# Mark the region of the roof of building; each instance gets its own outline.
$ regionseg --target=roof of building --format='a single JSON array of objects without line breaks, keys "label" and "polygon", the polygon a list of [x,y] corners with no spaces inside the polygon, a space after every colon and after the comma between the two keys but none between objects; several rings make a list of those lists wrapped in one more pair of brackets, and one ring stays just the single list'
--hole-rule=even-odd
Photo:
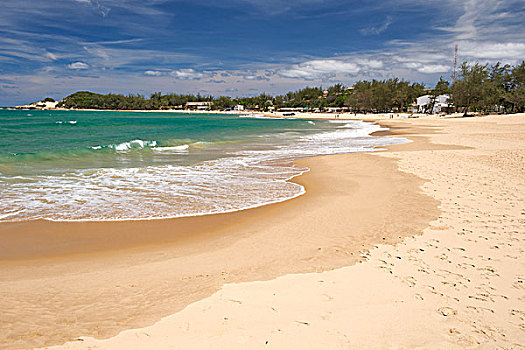
[{"label": "roof of building", "polygon": [[212,104],[212,102],[208,101],[204,102],[188,102],[187,101],[186,106],[207,106]]}]

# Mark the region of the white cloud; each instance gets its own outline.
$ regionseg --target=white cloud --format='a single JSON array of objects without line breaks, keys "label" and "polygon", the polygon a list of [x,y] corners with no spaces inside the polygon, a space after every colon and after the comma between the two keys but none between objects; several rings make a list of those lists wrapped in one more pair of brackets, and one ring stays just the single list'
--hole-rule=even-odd
[{"label": "white cloud", "polygon": [[268,77],[262,76],[255,74],[247,74],[249,75],[245,75],[242,77],[246,80],[264,80],[268,81],[269,79]]},{"label": "white cloud", "polygon": [[470,42],[460,42],[459,47],[461,55],[466,57],[482,59],[490,59],[494,60],[503,59],[523,59],[525,56],[525,43],[521,43],[509,42],[505,43],[491,42]]},{"label": "white cloud", "polygon": [[414,70],[420,73],[426,74],[430,74],[443,73],[448,72],[452,70],[452,67],[450,66],[445,65],[441,64],[433,64],[417,62],[408,62],[403,64],[404,67],[410,69],[410,70]]},{"label": "white cloud", "polygon": [[50,52],[46,52],[45,55],[45,56],[54,61],[55,59],[56,61],[58,57],[54,54]]},{"label": "white cloud", "polygon": [[450,66],[442,65],[436,64],[438,65],[424,65],[418,68],[417,71],[421,73],[427,74],[444,73],[451,71],[452,68]]},{"label": "white cloud", "polygon": [[104,61],[108,61],[110,59],[110,55],[108,54],[108,50],[100,46],[101,45],[90,44],[89,46],[87,45],[83,46],[83,49],[89,54],[100,58],[104,60]]},{"label": "white cloud", "polygon": [[355,74],[359,72],[361,68],[356,64],[352,62],[348,62],[332,59],[323,59],[321,60],[313,60],[298,64],[288,69],[281,70],[278,74],[285,78],[289,78],[309,80],[322,79],[331,78],[338,74]]},{"label": "white cloud", "polygon": [[76,2],[85,4],[90,5],[94,8],[99,11],[102,16],[102,17],[106,17],[110,11],[111,9],[101,4],[99,0],[73,0],[76,1]]},{"label": "white cloud", "polygon": [[191,69],[186,69],[174,70],[170,72],[170,75],[176,78],[176,79],[185,80],[199,80],[205,78],[210,77],[214,75],[209,72],[202,72],[194,71],[196,70],[189,68]]},{"label": "white cloud", "polygon": [[384,62],[380,60],[376,59],[364,59],[360,58],[362,59],[355,59],[355,61],[356,63],[369,69],[379,69],[383,67],[384,66]]},{"label": "white cloud", "polygon": [[68,65],[67,66],[68,69],[79,70],[88,69],[89,67],[89,65],[88,64],[83,62],[78,61],[73,63],[72,63]]},{"label": "white cloud", "polygon": [[524,0],[466,0],[462,1],[458,0],[444,0],[444,5],[448,7],[450,13],[460,13],[454,25],[440,29],[453,33],[453,40],[500,40],[507,41],[510,37],[523,38],[523,20]]},{"label": "white cloud", "polygon": [[278,75],[284,78],[300,79],[307,80],[325,80],[339,76],[343,76],[345,77],[352,76],[364,71],[375,70],[381,69],[384,65],[384,61],[377,59],[373,59],[362,57],[340,57],[336,58],[310,60],[278,71]]},{"label": "white cloud", "polygon": [[365,28],[361,29],[360,32],[363,35],[378,35],[382,33],[388,29],[392,23],[392,18],[391,16],[387,16],[384,23],[382,25],[378,26],[372,26]]},{"label": "white cloud", "polygon": [[198,0],[192,0],[191,3],[202,3],[208,6],[214,6],[226,8],[232,8],[237,10],[240,8],[253,7],[253,9],[247,8],[253,12],[261,13],[267,16],[277,15],[292,11],[294,9],[325,1],[326,0],[292,0],[294,1],[286,0],[238,0],[220,1]]},{"label": "white cloud", "polygon": [[148,70],[144,72],[145,75],[150,76],[159,76],[163,75],[163,72],[159,71],[152,70]]}]

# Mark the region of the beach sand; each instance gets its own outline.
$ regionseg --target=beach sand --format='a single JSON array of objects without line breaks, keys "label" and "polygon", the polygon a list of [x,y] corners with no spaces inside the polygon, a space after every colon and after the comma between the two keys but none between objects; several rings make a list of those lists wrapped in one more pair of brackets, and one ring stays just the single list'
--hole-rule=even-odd
[{"label": "beach sand", "polygon": [[[34,223],[0,226],[3,241],[0,252],[11,254],[0,262],[1,294],[1,346],[15,348],[67,343],[64,348],[156,348],[160,349],[213,348],[429,348],[524,347],[525,313],[523,241],[525,217],[525,122],[524,115],[457,119],[397,119],[380,121],[392,128],[393,133],[409,137],[414,143],[393,146],[386,152],[318,157],[297,162],[312,169],[296,180],[308,189],[304,196],[286,202],[230,214],[196,218],[130,223],[66,224]],[[47,237],[39,242],[39,249],[27,249],[39,233],[47,230]],[[100,241],[112,233],[111,239]]]},{"label": "beach sand", "polygon": [[12,348],[58,344],[82,336],[109,337],[125,329],[148,325],[216,292],[225,283],[265,280],[292,273],[323,271],[350,265],[362,259],[361,254],[378,242],[395,243],[405,237],[420,233],[438,214],[437,201],[420,193],[418,186],[424,182],[415,176],[397,171],[395,160],[387,160],[367,154],[351,154],[301,160],[298,165],[311,167],[311,171],[295,180],[307,187],[307,194],[290,201],[229,214],[167,220],[107,223],[56,223],[43,221],[0,225],[1,242],[0,251],[0,290],[4,297],[0,299],[1,319],[1,345]]}]

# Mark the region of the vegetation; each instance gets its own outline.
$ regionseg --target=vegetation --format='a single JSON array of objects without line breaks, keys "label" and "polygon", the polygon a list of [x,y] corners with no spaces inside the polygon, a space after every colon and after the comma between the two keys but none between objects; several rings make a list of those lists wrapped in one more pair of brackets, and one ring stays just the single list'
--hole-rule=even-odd
[{"label": "vegetation", "polygon": [[469,111],[490,112],[488,111],[507,112],[525,111],[525,60],[521,64],[513,67],[509,65],[503,65],[499,63],[491,66],[478,64],[470,65],[466,62],[461,65],[458,78],[451,87],[452,96],[456,107],[466,113]]},{"label": "vegetation", "polygon": [[450,102],[465,114],[470,111],[485,112],[493,111],[500,112],[525,111],[525,60],[520,65],[512,66],[498,63],[492,66],[476,63],[471,65],[464,61],[459,70],[459,77],[451,84],[442,77],[433,89],[425,89],[422,83],[413,83],[395,78],[384,80],[360,81],[348,88],[341,84],[336,84],[325,89],[321,87],[308,87],[282,95],[272,96],[264,93],[253,97],[232,98],[227,96],[216,97],[186,94],[163,94],[156,92],[148,98],[142,95],[98,94],[86,91],[77,92],[65,98],[59,103],[59,107],[83,109],[108,109],[131,110],[182,109],[187,102],[212,102],[212,109],[225,110],[231,109],[238,104],[248,109],[257,110],[267,110],[271,108],[298,108],[322,111],[330,107],[346,107],[355,112],[375,112],[408,111],[418,97],[426,94],[430,95],[431,105],[427,106],[431,111],[437,96],[446,94],[451,96]]},{"label": "vegetation", "polygon": [[352,92],[345,100],[345,105],[349,107],[354,111],[358,112],[375,112],[406,111],[415,100],[418,97],[425,94],[425,90],[423,84],[417,83],[410,83],[396,78],[381,81],[373,80],[371,82],[365,81],[360,81],[355,84]]}]

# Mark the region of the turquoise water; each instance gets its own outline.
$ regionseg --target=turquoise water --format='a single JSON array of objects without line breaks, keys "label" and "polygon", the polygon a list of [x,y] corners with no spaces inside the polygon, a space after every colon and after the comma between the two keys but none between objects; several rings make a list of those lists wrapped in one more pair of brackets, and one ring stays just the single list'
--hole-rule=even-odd
[{"label": "turquoise water", "polygon": [[315,155],[367,151],[377,146],[398,142],[394,139],[368,136],[379,127],[357,121],[337,123],[325,121],[253,118],[231,115],[121,112],[0,110],[0,220],[13,221],[43,218],[51,220],[114,220],[162,218],[233,211],[292,198],[304,192],[303,188],[287,180],[306,170],[294,167],[292,162],[294,158]]},{"label": "turquoise water", "polygon": [[[304,134],[315,132],[318,128],[304,121],[290,120],[271,120],[240,118],[235,116],[196,114],[182,114],[122,112],[60,111],[24,111],[0,110],[0,157],[1,171],[6,174],[28,174],[67,171],[74,168],[81,169],[104,167],[140,167],[152,165],[169,164],[186,165],[223,156],[228,148],[235,148],[234,144],[256,143],[275,136],[289,133]],[[192,147],[191,158],[185,151],[176,156],[166,156],[160,152],[164,150],[184,151],[186,147]]]}]

